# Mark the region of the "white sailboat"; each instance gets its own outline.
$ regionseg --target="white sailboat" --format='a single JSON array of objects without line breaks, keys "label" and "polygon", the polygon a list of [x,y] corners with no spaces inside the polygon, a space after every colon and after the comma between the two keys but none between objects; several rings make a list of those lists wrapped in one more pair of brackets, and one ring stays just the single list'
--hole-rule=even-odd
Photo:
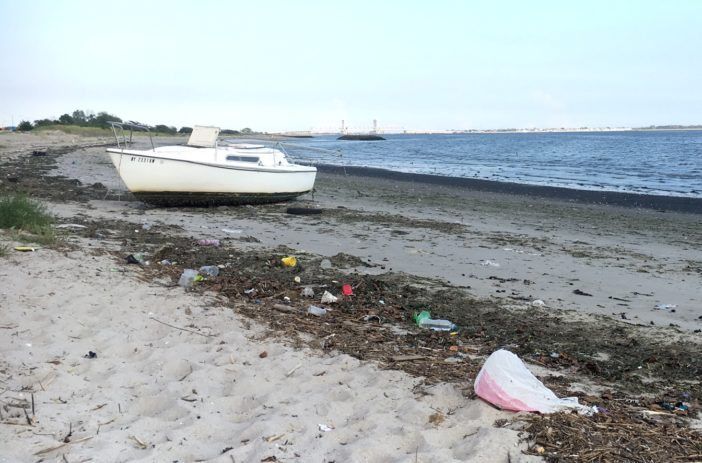
[{"label": "white sailboat", "polygon": [[[152,204],[168,206],[191,205],[219,205],[273,202],[288,200],[311,191],[314,186],[317,168],[292,163],[283,151],[255,144],[218,144],[219,128],[195,126],[186,145],[154,147],[146,150],[130,149],[124,130],[144,127],[126,123],[112,123],[118,147],[107,149],[113,163],[128,189],[139,199]],[[121,142],[116,129],[121,129]]]}]

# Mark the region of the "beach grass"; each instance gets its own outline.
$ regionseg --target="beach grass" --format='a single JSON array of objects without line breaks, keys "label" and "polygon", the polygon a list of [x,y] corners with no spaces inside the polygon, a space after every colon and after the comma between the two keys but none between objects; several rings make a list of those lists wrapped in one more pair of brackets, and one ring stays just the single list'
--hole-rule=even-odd
[{"label": "beach grass", "polygon": [[52,225],[54,221],[53,217],[48,213],[44,205],[23,195],[4,195],[0,197],[0,229],[8,229],[14,232],[14,238],[20,241],[27,241],[42,244],[52,244],[56,239]]},{"label": "beach grass", "polygon": [[98,127],[88,127],[73,125],[49,125],[45,126],[37,127],[32,131],[38,133],[48,131],[58,130],[70,135],[87,136],[99,137],[102,136],[112,136],[113,134],[112,130]]},{"label": "beach grass", "polygon": [[0,244],[0,257],[6,257],[9,252],[9,247],[6,245],[4,245]]},{"label": "beach grass", "polygon": [[[70,135],[84,136],[87,137],[113,137],[114,135],[112,128],[89,127],[74,125],[56,125],[50,125],[37,127],[32,131],[39,133],[41,132],[58,130]],[[152,136],[185,136],[182,134],[175,134],[163,132],[151,131]],[[135,131],[133,135],[138,136],[147,135],[147,132],[141,131]]]}]

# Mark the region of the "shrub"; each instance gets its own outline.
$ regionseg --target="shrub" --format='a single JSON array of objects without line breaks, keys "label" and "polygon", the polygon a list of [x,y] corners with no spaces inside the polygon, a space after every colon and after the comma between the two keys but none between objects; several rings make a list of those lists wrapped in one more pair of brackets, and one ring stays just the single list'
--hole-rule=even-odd
[{"label": "shrub", "polygon": [[17,130],[23,132],[28,131],[32,131],[33,127],[32,123],[28,121],[21,121],[17,127]]}]

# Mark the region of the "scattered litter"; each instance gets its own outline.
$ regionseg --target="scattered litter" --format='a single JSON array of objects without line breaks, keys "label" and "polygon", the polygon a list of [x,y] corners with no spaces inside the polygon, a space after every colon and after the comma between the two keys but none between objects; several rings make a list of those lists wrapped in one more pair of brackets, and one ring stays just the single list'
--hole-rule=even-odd
[{"label": "scattered litter", "polygon": [[225,233],[230,234],[240,234],[244,231],[240,229],[232,229],[224,228],[221,230]]},{"label": "scattered litter", "polygon": [[171,260],[166,259],[163,259],[158,263],[164,266],[170,266],[174,264],[170,261]]},{"label": "scattered litter", "polygon": [[220,240],[216,239],[202,239],[197,241],[198,245],[203,246],[208,246],[219,247],[220,245]]},{"label": "scattered litter", "polygon": [[301,295],[305,297],[310,297],[310,298],[314,297],[315,293],[313,289],[310,287],[306,287],[302,290]]},{"label": "scattered litter", "polygon": [[36,248],[32,247],[24,246],[17,246],[13,248],[16,249],[14,250],[21,252],[32,252],[36,251]]},{"label": "scattered litter", "polygon": [[496,262],[489,260],[483,260],[482,262],[481,260],[481,265],[486,266],[496,267],[500,267],[500,264]]},{"label": "scattered litter", "polygon": [[325,258],[320,261],[320,265],[319,265],[321,269],[331,269],[333,266],[330,260]]},{"label": "scattered litter", "polygon": [[210,265],[208,266],[204,266],[200,267],[199,272],[203,274],[205,274],[209,276],[215,277],[219,275],[219,266]]},{"label": "scattered litter", "polygon": [[677,308],[677,304],[657,304],[654,306],[654,310],[668,310]]},{"label": "scattered litter", "polygon": [[575,289],[573,292],[573,294],[579,295],[581,296],[585,296],[592,297],[593,295],[589,293],[587,293],[579,289]]},{"label": "scattered litter", "polygon": [[333,430],[335,428],[326,425],[324,424],[318,424],[318,427],[320,431],[325,432],[329,432]]},{"label": "scattered litter", "polygon": [[79,224],[67,223],[69,224],[64,224],[56,225],[55,228],[60,229],[69,229],[67,228],[76,229],[83,229],[87,228],[87,226]]},{"label": "scattered litter", "polygon": [[275,304],[272,306],[274,310],[285,313],[296,313],[297,311],[296,309],[288,305],[282,304]]},{"label": "scattered litter", "polygon": [[85,356],[84,354],[84,358],[87,358],[92,359],[97,358],[97,356],[96,352],[92,351],[89,351]]},{"label": "scattered litter", "polygon": [[145,256],[141,253],[137,253],[135,254],[131,254],[126,257],[126,260],[127,264],[144,265],[145,263]]},{"label": "scattered litter", "polygon": [[289,256],[281,259],[282,264],[286,267],[295,267],[297,264],[297,259],[293,256]]},{"label": "scattered litter", "polygon": [[671,403],[673,402],[657,402],[656,404],[665,410],[673,412],[677,414],[687,415],[689,411],[689,404],[682,402]]},{"label": "scattered litter", "polygon": [[475,380],[474,389],[478,396],[501,409],[515,411],[525,411],[545,413],[551,413],[568,409],[576,409],[582,413],[592,413],[592,409],[578,404],[577,398],[568,398],[560,399],[530,372],[518,356],[504,349],[500,349],[491,354],[485,362]]},{"label": "scattered litter", "polygon": [[533,306],[544,306],[545,304],[546,303],[542,300],[538,299],[531,302],[532,307]]},{"label": "scattered litter", "polygon": [[286,296],[285,295],[283,299],[285,303],[290,303],[291,301],[290,297]]},{"label": "scattered litter", "polygon": [[451,321],[443,319],[432,319],[429,311],[422,311],[413,315],[413,319],[418,326],[422,328],[430,329],[436,331],[452,331],[456,329],[456,325],[451,322]]},{"label": "scattered litter", "polygon": [[142,229],[147,231],[151,229],[152,227],[152,225],[148,223],[143,223],[142,225]]},{"label": "scattered litter", "polygon": [[342,292],[344,296],[349,296],[353,295],[353,290],[351,286],[352,285],[344,284],[342,287]]},{"label": "scattered litter", "polygon": [[384,300],[380,300],[377,302],[381,305],[385,305],[385,301]]},{"label": "scattered litter", "polygon": [[313,315],[318,316],[322,316],[327,314],[327,310],[323,308],[312,305],[310,305],[307,310],[307,313]]},{"label": "scattered litter", "polygon": [[268,355],[267,351],[264,351],[259,354],[259,358],[266,358]]},{"label": "scattered litter", "polygon": [[244,293],[248,295],[252,295],[256,293],[256,289],[254,288],[249,288],[251,289],[244,290]]},{"label": "scattered litter", "polygon": [[295,276],[293,280],[294,280],[294,282],[299,284],[300,282],[301,284],[301,278],[299,276]]},{"label": "scattered litter", "polygon": [[321,299],[321,303],[325,304],[336,303],[338,299],[338,298],[329,292],[325,291],[322,296]]},{"label": "scattered litter", "polygon": [[187,288],[191,287],[196,280],[197,277],[200,276],[196,270],[192,269],[184,269],[183,273],[182,273],[178,282],[178,285],[182,287]]}]

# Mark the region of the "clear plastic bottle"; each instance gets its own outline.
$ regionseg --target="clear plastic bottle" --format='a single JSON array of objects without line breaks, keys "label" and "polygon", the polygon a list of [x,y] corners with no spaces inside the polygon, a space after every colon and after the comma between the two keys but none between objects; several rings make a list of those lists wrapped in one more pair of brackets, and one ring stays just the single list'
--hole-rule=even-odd
[{"label": "clear plastic bottle", "polygon": [[312,305],[310,305],[307,310],[307,313],[313,315],[317,316],[321,316],[326,315],[327,311],[326,309]]},{"label": "clear plastic bottle", "polygon": [[178,282],[178,285],[185,288],[188,288],[192,286],[198,274],[197,270],[191,269],[185,269],[182,274]]},{"label": "clear plastic bottle", "polygon": [[218,266],[212,265],[208,266],[204,266],[200,267],[199,271],[200,273],[205,274],[209,276],[215,277],[219,275],[219,270]]},{"label": "clear plastic bottle", "polygon": [[414,315],[414,319],[417,325],[421,328],[427,329],[431,329],[437,331],[453,331],[458,327],[450,321],[443,319],[432,319],[429,311],[422,311],[419,313]]},{"label": "clear plastic bottle", "polygon": [[456,325],[451,322],[451,321],[443,319],[424,319],[419,322],[418,326],[422,328],[431,329],[437,331],[452,331],[456,329]]}]

